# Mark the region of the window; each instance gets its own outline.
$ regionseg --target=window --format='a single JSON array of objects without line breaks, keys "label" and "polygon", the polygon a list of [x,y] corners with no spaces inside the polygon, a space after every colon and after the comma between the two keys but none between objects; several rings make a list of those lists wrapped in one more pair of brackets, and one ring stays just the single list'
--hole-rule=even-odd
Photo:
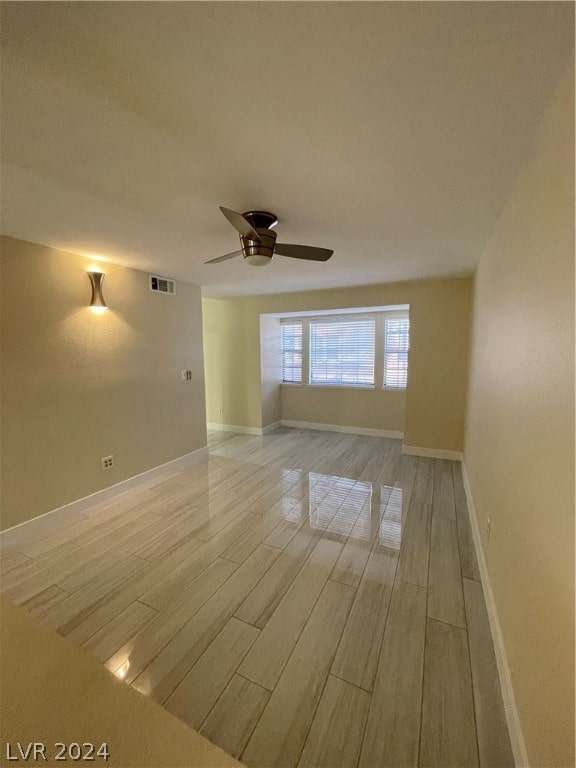
[{"label": "window", "polygon": [[280,319],[281,337],[282,381],[289,385],[337,387],[350,387],[358,389],[372,389],[376,387],[400,392],[406,389],[409,345],[409,305],[384,307],[368,307],[358,310],[323,311],[316,314],[308,313],[294,314]]},{"label": "window", "polygon": [[302,322],[283,322],[281,328],[282,350],[282,378],[283,382],[292,383],[302,383]]},{"label": "window", "polygon": [[385,322],[384,375],[384,386],[392,388],[406,388],[407,382],[408,355],[409,343],[409,317],[386,317]]},{"label": "window", "polygon": [[310,320],[310,354],[309,383],[337,386],[374,386],[375,318],[356,319],[318,320]]}]

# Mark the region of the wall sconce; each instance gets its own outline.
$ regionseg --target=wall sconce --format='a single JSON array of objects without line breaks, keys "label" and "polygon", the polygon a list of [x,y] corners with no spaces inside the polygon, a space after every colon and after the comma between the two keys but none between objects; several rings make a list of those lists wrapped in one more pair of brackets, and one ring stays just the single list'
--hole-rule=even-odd
[{"label": "wall sconce", "polygon": [[104,312],[107,308],[102,292],[102,284],[105,276],[104,273],[96,271],[88,271],[87,273],[90,279],[92,290],[92,297],[89,307],[95,312],[100,313]]}]

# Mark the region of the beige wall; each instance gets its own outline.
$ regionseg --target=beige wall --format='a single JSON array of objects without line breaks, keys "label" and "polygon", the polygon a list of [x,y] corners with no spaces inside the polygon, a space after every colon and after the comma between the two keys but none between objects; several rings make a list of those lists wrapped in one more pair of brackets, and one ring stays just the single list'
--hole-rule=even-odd
[{"label": "beige wall", "polygon": [[[10,238],[1,238],[1,393],[2,397],[1,522],[5,529],[195,450],[206,445],[200,290],[194,286],[178,282],[175,298],[151,293],[146,273],[101,263],[105,275],[104,294],[110,309],[98,316],[88,308],[91,292],[86,272],[90,259]],[[115,456],[115,467],[103,473],[100,458],[111,454]],[[181,382],[181,369],[193,369],[193,382]]]},{"label": "beige wall", "polygon": [[[208,422],[257,427],[262,427],[262,414],[260,390],[261,371],[259,345],[259,317],[255,316],[253,324],[247,321],[246,305],[236,300],[222,301],[202,299],[206,393],[206,410]],[[246,338],[247,333],[252,334],[252,338]]]},{"label": "beige wall", "polygon": [[[326,395],[320,404],[321,390],[300,394],[282,388],[282,417],[298,420],[360,426],[401,431],[403,425],[406,445],[462,451],[463,443],[465,395],[467,371],[471,278],[452,278],[287,294],[280,294],[222,300],[203,299],[208,422],[260,428],[276,419],[262,414],[260,343],[260,314],[410,304],[411,342],[408,383],[403,414],[402,394],[395,392],[353,392],[350,399],[344,391],[333,395],[331,390],[322,390]],[[379,396],[378,407],[374,408],[374,399]]]},{"label": "beige wall", "polygon": [[[569,72],[543,123],[534,153],[513,190],[481,262],[476,277],[465,459],[485,555],[531,766],[574,766],[574,133],[573,73]],[[486,517],[491,518],[491,540],[486,537]]]},{"label": "beige wall", "polygon": [[371,390],[346,389],[311,386],[303,387],[284,384],[281,388],[281,414],[283,419],[324,424],[404,432],[406,391],[387,391],[377,387]]},{"label": "beige wall", "polygon": [[280,320],[276,317],[272,317],[268,315],[262,315],[260,319],[261,363],[261,418],[262,426],[267,426],[278,421],[281,416],[281,391],[280,384],[282,377],[281,332]]}]

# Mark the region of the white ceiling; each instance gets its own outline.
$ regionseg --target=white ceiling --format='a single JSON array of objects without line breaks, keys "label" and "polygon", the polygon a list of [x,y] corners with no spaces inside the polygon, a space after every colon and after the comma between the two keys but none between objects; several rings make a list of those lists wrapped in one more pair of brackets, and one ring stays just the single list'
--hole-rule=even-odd
[{"label": "white ceiling", "polygon": [[[507,193],[525,159],[546,106],[573,50],[573,3],[558,2],[174,2],[2,2],[2,233],[201,284],[206,295],[219,296],[299,290],[471,272],[484,248]],[[239,259],[205,267],[202,262],[240,247],[235,232],[219,212],[219,204],[239,210],[268,209],[279,215],[278,241],[334,248],[334,257],[323,265],[276,256],[270,266],[257,270]]]}]

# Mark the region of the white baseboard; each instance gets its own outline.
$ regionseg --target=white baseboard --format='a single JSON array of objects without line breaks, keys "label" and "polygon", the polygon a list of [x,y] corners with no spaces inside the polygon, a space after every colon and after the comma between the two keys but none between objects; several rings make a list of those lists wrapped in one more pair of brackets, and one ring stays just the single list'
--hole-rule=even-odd
[{"label": "white baseboard", "polygon": [[462,461],[462,452],[424,447],[402,445],[402,453],[408,455],[451,460],[458,461]]},{"label": "white baseboard", "polygon": [[404,433],[399,431],[376,429],[319,423],[281,419],[280,425],[290,427],[345,433],[399,439],[403,439]]},{"label": "white baseboard", "polygon": [[131,477],[62,506],[15,525],[0,532],[0,536],[30,523],[38,521],[39,519],[58,512],[68,511],[81,513],[95,504],[110,498],[119,493],[128,490],[152,479],[156,476],[160,475],[167,471],[174,471],[185,467],[198,461],[203,457],[208,455],[208,448],[205,446],[190,453]]},{"label": "white baseboard", "polygon": [[462,473],[471,527],[479,568],[486,606],[490,624],[507,722],[516,768],[528,768],[529,762],[523,734],[515,699],[505,647],[492,588],[479,530],[478,522],[465,462],[462,460]]},{"label": "white baseboard", "polygon": [[221,431],[260,436],[268,434],[274,431],[282,424],[279,420],[262,428],[236,425],[230,425],[218,423],[207,423],[207,428],[216,431]]},{"label": "white baseboard", "polygon": [[231,425],[216,423],[207,423],[207,428],[212,430],[262,436],[274,431],[281,426],[355,434],[399,439],[403,439],[403,432],[336,425],[282,419],[266,426],[262,428]]},{"label": "white baseboard", "polygon": [[281,426],[281,422],[280,421],[276,421],[262,428],[262,434],[265,435],[270,433],[274,431],[280,427]]},{"label": "white baseboard", "polygon": [[262,428],[223,424],[219,423],[207,423],[207,428],[213,430],[218,431],[231,432],[243,434],[256,435],[262,435],[263,431]]}]

